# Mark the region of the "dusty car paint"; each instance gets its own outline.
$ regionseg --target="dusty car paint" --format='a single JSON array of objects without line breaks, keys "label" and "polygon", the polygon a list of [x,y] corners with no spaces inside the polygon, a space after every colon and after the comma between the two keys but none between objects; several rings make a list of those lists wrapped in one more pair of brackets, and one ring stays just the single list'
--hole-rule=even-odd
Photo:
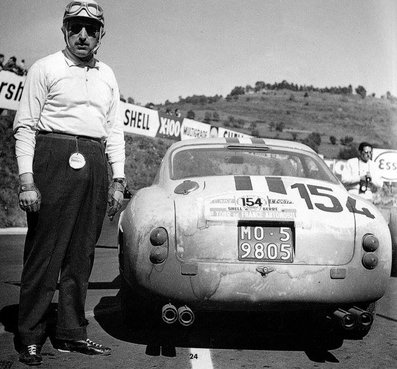
[{"label": "dusty car paint", "polygon": [[[182,142],[173,145],[164,158],[156,184],[138,191],[123,213],[120,222],[121,245],[120,262],[121,273],[133,290],[151,296],[164,303],[186,304],[194,310],[246,310],[262,311],[312,309],[317,306],[339,307],[374,302],[383,296],[390,275],[391,263],[391,240],[387,224],[379,211],[371,204],[346,192],[341,184],[303,178],[250,176],[199,177],[175,180],[170,179],[171,153],[185,145],[208,144],[208,140],[196,140],[190,143]],[[294,244],[293,262],[238,261],[237,242],[237,226],[242,221],[254,224],[277,222],[281,224],[293,224]],[[150,232],[157,227],[164,227],[168,235],[168,258],[161,264],[151,264],[149,257],[152,247],[149,238]],[[365,234],[373,234],[379,239],[379,247],[375,252],[379,264],[372,269],[365,268],[362,261],[363,255],[362,239]],[[291,143],[297,150],[309,150],[307,146]],[[225,140],[217,139],[211,143],[224,144]],[[273,143],[288,146],[290,143]]]}]

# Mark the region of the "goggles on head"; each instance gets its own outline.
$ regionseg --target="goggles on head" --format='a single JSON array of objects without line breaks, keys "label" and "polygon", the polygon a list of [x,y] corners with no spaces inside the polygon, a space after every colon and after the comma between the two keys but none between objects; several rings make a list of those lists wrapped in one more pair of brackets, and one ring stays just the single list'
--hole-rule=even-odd
[{"label": "goggles on head", "polygon": [[[103,9],[99,4],[95,3],[80,1],[72,1],[66,6],[64,15],[63,19],[64,21],[70,18],[77,17],[85,17],[89,18],[94,19],[100,22],[102,26],[104,26],[104,22]],[[81,14],[84,9],[87,15]]]}]

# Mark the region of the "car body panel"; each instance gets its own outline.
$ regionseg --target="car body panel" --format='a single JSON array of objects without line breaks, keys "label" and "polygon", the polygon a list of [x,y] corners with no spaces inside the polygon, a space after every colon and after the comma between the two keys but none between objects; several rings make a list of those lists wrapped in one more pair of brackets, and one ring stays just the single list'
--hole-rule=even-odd
[{"label": "car body panel", "polygon": [[[391,262],[391,243],[387,225],[381,214],[373,205],[358,197],[348,194],[338,180],[323,181],[318,179],[288,176],[254,176],[250,175],[194,176],[188,178],[172,179],[172,157],[177,150],[204,145],[224,145],[231,142],[224,139],[177,142],[166,153],[154,185],[137,191],[120,218],[120,272],[133,291],[150,296],[160,301],[187,304],[196,310],[242,310],[267,311],[312,308],[316,306],[336,306],[377,301],[384,294],[390,274]],[[265,227],[292,227],[294,261],[244,260],[239,259],[237,230],[239,226]],[[149,256],[154,247],[150,242],[150,232],[157,227],[165,228],[168,236],[166,260],[158,264],[152,263]],[[364,268],[362,261],[364,251],[361,244],[364,234],[375,234],[379,241],[379,247],[375,252],[379,264],[373,269]],[[273,140],[265,140],[266,145],[280,147],[315,155],[311,149],[302,144]]]}]

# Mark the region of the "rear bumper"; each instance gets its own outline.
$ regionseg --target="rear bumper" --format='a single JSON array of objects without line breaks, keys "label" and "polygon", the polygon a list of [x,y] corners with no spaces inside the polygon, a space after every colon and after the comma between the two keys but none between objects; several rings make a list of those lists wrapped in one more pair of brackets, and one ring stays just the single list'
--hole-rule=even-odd
[{"label": "rear bumper", "polygon": [[193,309],[200,310],[257,311],[292,310],[308,310],[315,308],[357,304],[373,302],[382,297],[386,289],[390,273],[389,268],[378,266],[377,270],[366,270],[361,266],[350,265],[342,267],[267,264],[268,274],[261,273],[256,268],[265,266],[252,263],[246,264],[205,263],[185,265],[177,261],[168,260],[162,265],[152,266],[150,270],[122,268],[121,272],[133,291],[138,291],[146,296],[150,296],[161,302],[171,302],[187,304]]}]

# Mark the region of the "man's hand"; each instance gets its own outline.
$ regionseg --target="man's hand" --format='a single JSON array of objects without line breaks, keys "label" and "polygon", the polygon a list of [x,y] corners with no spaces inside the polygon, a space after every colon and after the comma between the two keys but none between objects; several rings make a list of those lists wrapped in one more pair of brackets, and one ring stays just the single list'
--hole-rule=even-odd
[{"label": "man's hand", "polygon": [[109,204],[108,215],[111,221],[113,219],[116,214],[120,209],[121,208],[124,196],[124,191],[126,187],[126,182],[124,178],[119,179],[115,178],[111,184],[109,188],[108,195],[108,206]]},{"label": "man's hand", "polygon": [[40,210],[41,200],[41,195],[38,189],[32,181],[31,183],[21,184],[19,188],[19,205],[22,210],[29,212],[37,212]]}]

